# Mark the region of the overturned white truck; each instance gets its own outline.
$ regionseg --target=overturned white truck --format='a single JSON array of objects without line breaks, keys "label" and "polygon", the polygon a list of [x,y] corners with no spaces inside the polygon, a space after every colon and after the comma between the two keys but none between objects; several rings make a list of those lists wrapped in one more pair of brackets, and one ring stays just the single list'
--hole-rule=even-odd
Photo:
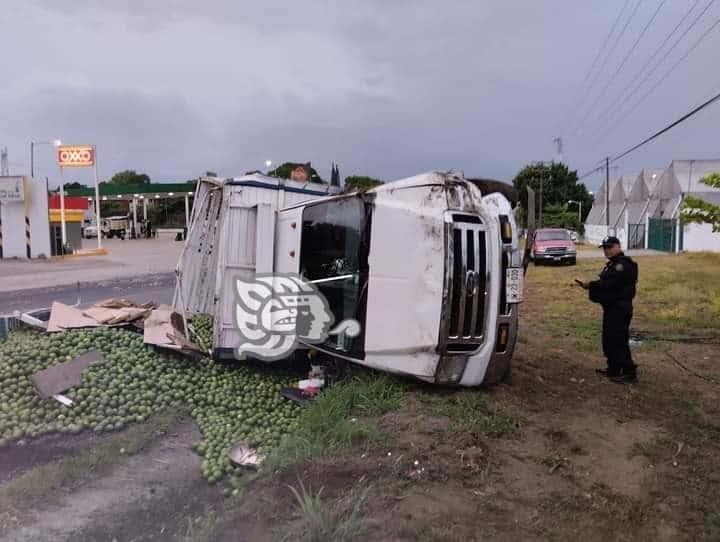
[{"label": "overturned white truck", "polygon": [[235,319],[236,297],[233,283],[239,277],[249,281],[258,273],[294,273],[323,293],[336,322],[350,318],[360,323],[360,333],[354,336],[338,333],[311,347],[326,354],[380,370],[407,375],[432,383],[471,386],[499,381],[508,373],[517,335],[518,303],[522,301],[523,275],[514,210],[514,190],[501,182],[470,179],[455,173],[432,172],[385,184],[369,191],[339,194],[339,189],[321,184],[308,184],[257,175],[225,179],[210,177],[199,179],[186,243],[177,268],[178,279],[174,305],[189,317],[200,312],[214,315],[212,355],[215,360],[233,358],[242,334]]}]

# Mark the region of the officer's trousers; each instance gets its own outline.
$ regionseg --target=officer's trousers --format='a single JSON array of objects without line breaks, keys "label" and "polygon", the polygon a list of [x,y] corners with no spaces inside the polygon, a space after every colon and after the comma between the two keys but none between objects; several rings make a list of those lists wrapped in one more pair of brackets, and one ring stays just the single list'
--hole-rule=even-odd
[{"label": "officer's trousers", "polygon": [[633,314],[632,305],[627,302],[618,302],[610,304],[603,305],[603,321],[602,340],[603,352],[607,360],[609,375],[630,374],[635,374],[636,367],[633,361],[629,345],[629,328]]}]

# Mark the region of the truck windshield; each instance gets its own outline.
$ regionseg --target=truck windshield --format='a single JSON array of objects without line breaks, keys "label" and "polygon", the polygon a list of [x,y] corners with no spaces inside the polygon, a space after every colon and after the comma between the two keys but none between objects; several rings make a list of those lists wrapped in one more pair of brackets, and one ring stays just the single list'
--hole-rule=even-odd
[{"label": "truck windshield", "polygon": [[367,259],[369,247],[369,208],[357,196],[307,206],[303,212],[300,263],[301,274],[304,280],[313,283],[326,298],[336,324],[350,317],[361,323],[361,334],[353,339],[344,335],[330,335],[322,346],[357,357],[363,357],[363,337],[368,271]]},{"label": "truck windshield", "polygon": [[537,231],[537,240],[543,241],[560,240],[570,240],[570,236],[568,232],[564,231]]}]

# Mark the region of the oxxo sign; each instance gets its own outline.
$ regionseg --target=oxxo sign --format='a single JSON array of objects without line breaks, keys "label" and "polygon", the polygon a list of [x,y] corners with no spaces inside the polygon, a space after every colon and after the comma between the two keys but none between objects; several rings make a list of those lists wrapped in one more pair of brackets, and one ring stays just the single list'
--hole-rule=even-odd
[{"label": "oxxo sign", "polygon": [[67,145],[57,147],[57,162],[60,167],[89,167],[94,165],[95,158],[94,153],[94,148],[88,145],[80,146],[74,145],[72,146]]}]

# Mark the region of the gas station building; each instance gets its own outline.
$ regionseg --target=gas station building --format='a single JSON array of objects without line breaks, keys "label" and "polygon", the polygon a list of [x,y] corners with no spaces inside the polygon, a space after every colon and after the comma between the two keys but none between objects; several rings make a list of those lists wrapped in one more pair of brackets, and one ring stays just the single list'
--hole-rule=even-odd
[{"label": "gas station building", "polygon": [[[164,200],[185,200],[185,227],[189,222],[193,193],[197,184],[193,181],[182,183],[152,183],[136,185],[120,185],[104,183],[99,184],[101,202],[127,202],[132,223],[130,227],[134,227],[137,236],[139,232],[139,223],[148,221],[148,209]],[[94,188],[65,188],[66,196],[77,196],[87,198],[90,207],[94,209],[95,195]],[[107,218],[104,212],[100,218]]]}]

